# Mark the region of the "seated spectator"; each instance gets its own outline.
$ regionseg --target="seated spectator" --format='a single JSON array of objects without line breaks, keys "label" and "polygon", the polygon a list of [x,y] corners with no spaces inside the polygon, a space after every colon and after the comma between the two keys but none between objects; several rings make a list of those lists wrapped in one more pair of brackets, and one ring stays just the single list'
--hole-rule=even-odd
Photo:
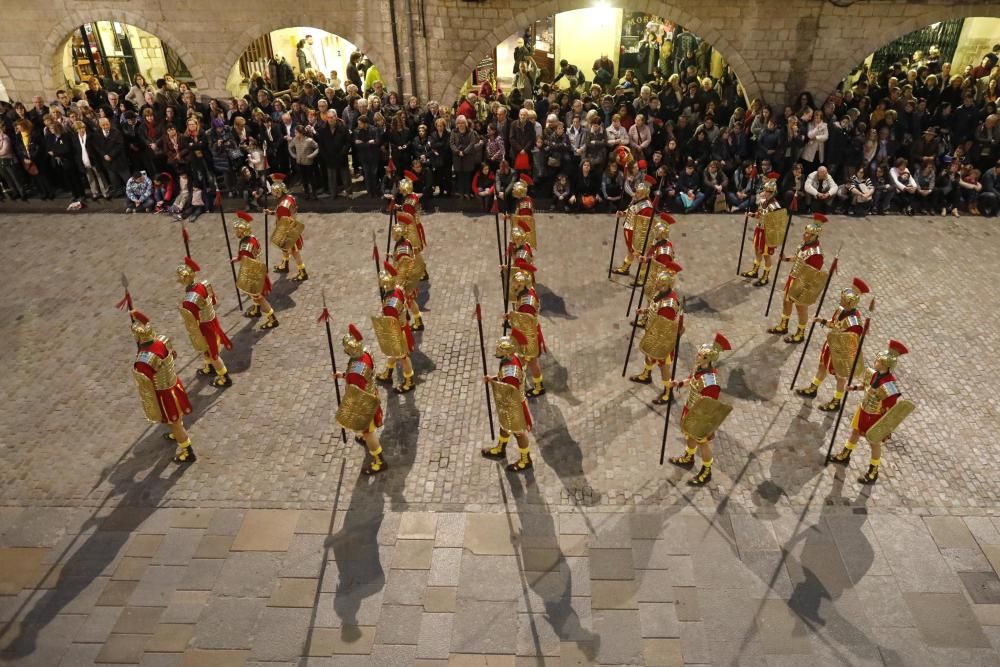
[{"label": "seated spectator", "polygon": [[480,200],[483,211],[489,210],[494,200],[495,186],[495,177],[488,162],[483,162],[478,170],[473,176],[471,188],[476,197]]},{"label": "seated spectator", "polygon": [[967,166],[961,170],[962,177],[959,181],[960,193],[960,198],[967,211],[972,215],[981,215],[978,209],[978,200],[979,194],[982,189],[982,185],[980,181],[980,171],[972,166]]},{"label": "seated spectator", "polygon": [[895,192],[887,166],[883,163],[878,163],[875,168],[872,180],[874,191],[871,212],[880,215],[887,215]]},{"label": "seated spectator", "polygon": [[748,208],[754,196],[755,191],[759,184],[752,163],[746,162],[742,168],[735,171],[731,182],[731,190],[726,193],[726,197],[730,212],[743,212]]},{"label": "seated spectator", "polygon": [[677,201],[683,213],[691,213],[699,210],[705,199],[705,195],[701,188],[701,180],[696,173],[696,162],[690,158],[686,162],[683,172],[679,175],[676,183],[677,195]]},{"label": "seated spectator", "polygon": [[570,199],[573,197],[570,183],[568,177],[564,172],[557,175],[553,188],[553,210],[557,212],[568,212],[570,209]]},{"label": "seated spectator", "polygon": [[591,212],[596,210],[601,199],[600,194],[600,178],[593,168],[589,160],[583,160],[572,188],[573,192],[568,202],[578,211]]},{"label": "seated spectator", "polygon": [[935,157],[926,157],[922,159],[922,164],[915,177],[917,188],[913,198],[914,201],[913,206],[916,211],[922,214],[933,214],[936,210],[937,206],[934,200],[934,189],[936,177],[936,172],[934,163]]},{"label": "seated spectator", "polygon": [[1000,210],[1000,159],[996,164],[989,169],[983,174],[982,181],[982,189],[979,194],[979,199],[978,206],[983,215],[992,217],[997,215]]},{"label": "seated spectator", "polygon": [[718,162],[714,161],[710,161],[703,173],[703,177],[702,190],[705,194],[708,202],[708,208],[709,212],[723,212],[727,210],[726,197],[726,191],[729,180],[720,168]]},{"label": "seated spectator", "polygon": [[152,183],[144,171],[138,171],[127,181],[125,190],[126,202],[125,213],[135,213],[139,208],[144,212],[150,212],[154,207]]},{"label": "seated spectator", "polygon": [[841,187],[838,196],[848,200],[847,215],[864,216],[871,210],[875,190],[872,181],[867,176],[864,168],[858,168],[847,184]]},{"label": "seated spectator", "polygon": [[907,165],[907,160],[904,158],[898,158],[890,170],[890,178],[893,184],[894,190],[894,196],[900,211],[908,215],[914,215],[914,210],[913,205],[917,190],[917,184],[916,179],[912,177]]},{"label": "seated spectator", "polygon": [[152,197],[155,204],[155,213],[165,212],[168,208],[174,198],[174,184],[173,177],[167,172],[162,172],[153,178]]},{"label": "seated spectator", "polygon": [[826,213],[830,212],[837,192],[837,185],[834,180],[829,174],[825,166],[820,166],[817,170],[811,173],[806,179],[804,188],[807,195],[807,202],[812,212]]},{"label": "seated spectator", "polygon": [[621,211],[624,207],[624,179],[616,161],[610,161],[603,175],[602,180],[601,192],[602,198],[610,211]]},{"label": "seated spectator", "polygon": [[950,156],[943,157],[944,167],[939,171],[935,187],[936,193],[941,209],[940,216],[952,215],[956,218],[960,216],[958,206],[960,199],[960,184],[961,176],[960,171],[961,165],[959,161]]}]

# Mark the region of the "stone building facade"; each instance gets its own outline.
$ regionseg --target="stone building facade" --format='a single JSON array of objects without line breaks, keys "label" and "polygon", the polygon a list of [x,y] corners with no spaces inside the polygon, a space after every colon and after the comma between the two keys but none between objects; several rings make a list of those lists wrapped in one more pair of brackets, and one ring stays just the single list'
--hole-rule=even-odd
[{"label": "stone building facade", "polygon": [[[342,0],[296,0],[291,14],[287,4],[258,0],[246,0],[238,5],[188,0],[11,0],[0,23],[0,77],[11,99],[27,100],[42,91],[48,100],[63,82],[60,51],[69,34],[87,21],[112,20],[135,25],[159,37],[175,51],[187,65],[201,93],[224,97],[227,74],[252,39],[293,22],[336,33],[356,44],[376,62],[389,88],[444,102],[452,101],[474,66],[500,42],[538,18],[563,11],[593,6],[593,0],[487,0],[480,2],[452,0],[392,0],[373,0],[349,3]],[[806,89],[821,98],[873,50],[896,38],[937,21],[974,16],[1000,17],[1000,1],[899,0],[747,0],[743,2],[706,2],[702,0],[612,0],[611,4],[628,10],[650,12],[681,24],[715,46],[732,66],[750,96],[780,105]],[[392,21],[396,23],[398,49],[394,47]]]}]

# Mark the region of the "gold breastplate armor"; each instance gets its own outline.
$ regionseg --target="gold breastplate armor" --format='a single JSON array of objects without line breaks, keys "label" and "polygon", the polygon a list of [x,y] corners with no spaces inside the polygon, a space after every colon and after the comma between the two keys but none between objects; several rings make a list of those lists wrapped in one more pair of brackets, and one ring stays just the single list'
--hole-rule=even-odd
[{"label": "gold breastplate armor", "polygon": [[821,253],[821,248],[817,245],[806,248],[800,248],[796,254],[790,274],[793,278],[797,277],[801,274],[802,267],[806,265],[806,261],[813,256]]},{"label": "gold breastplate armor", "polygon": [[514,363],[508,362],[501,363],[500,371],[498,379],[502,381],[506,378],[512,377],[517,379],[519,391],[523,394],[524,386],[524,372],[521,367]]},{"label": "gold breastplate armor", "polygon": [[177,379],[172,352],[172,348],[167,337],[158,335],[157,340],[163,343],[168,351],[165,357],[161,357],[149,350],[141,351],[137,356],[137,362],[145,363],[155,371],[152,380],[154,388],[159,391],[173,388],[177,383]]},{"label": "gold breastplate armor", "polygon": [[718,375],[713,371],[697,376],[693,377],[689,385],[689,390],[686,405],[689,410],[701,397],[701,392],[707,387],[718,385]]},{"label": "gold breastplate armor", "polygon": [[260,248],[255,246],[252,241],[254,237],[248,237],[240,241],[239,251],[246,253],[253,257],[256,260],[260,254]]},{"label": "gold breastplate armor", "polygon": [[370,394],[377,396],[377,390],[374,385],[373,379],[374,374],[372,368],[359,357],[350,361],[348,367],[347,374],[354,374],[361,375],[365,380],[365,391]]}]

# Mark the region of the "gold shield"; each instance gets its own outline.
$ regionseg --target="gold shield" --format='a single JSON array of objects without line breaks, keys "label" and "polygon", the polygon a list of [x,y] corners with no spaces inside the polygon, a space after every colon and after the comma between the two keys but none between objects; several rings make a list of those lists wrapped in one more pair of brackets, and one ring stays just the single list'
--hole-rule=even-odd
[{"label": "gold shield", "polygon": [[536,221],[532,215],[520,215],[516,214],[512,216],[512,228],[517,227],[519,222],[524,222],[526,238],[527,243],[534,249],[537,249],[536,226]]},{"label": "gold shield", "polygon": [[904,420],[915,408],[915,403],[905,399],[898,401],[872,426],[867,431],[865,436],[870,444],[875,444],[883,442]]},{"label": "gold shield", "polygon": [[506,383],[493,380],[491,384],[496,409],[501,428],[511,433],[522,433],[528,430],[524,412],[522,405],[523,395],[517,387]]},{"label": "gold shield", "polygon": [[641,254],[648,248],[652,239],[648,238],[650,235],[652,216],[643,216],[640,212],[636,212],[633,219],[633,224],[632,249],[634,253]]},{"label": "gold shield", "polygon": [[639,349],[647,356],[655,360],[664,360],[674,351],[678,329],[677,321],[658,315],[654,315],[646,319],[645,331],[639,345]]},{"label": "gold shield", "polygon": [[300,237],[305,225],[293,217],[288,216],[278,217],[275,229],[271,236],[270,242],[280,248],[287,251],[292,249]]},{"label": "gold shield", "polygon": [[807,264],[802,264],[798,274],[793,280],[788,291],[788,297],[792,302],[800,305],[809,306],[816,302],[827,281],[828,272],[818,270]]},{"label": "gold shield", "polygon": [[423,261],[416,258],[408,256],[404,256],[399,258],[396,265],[396,269],[398,273],[397,283],[401,285],[407,292],[416,289],[419,281],[423,274]]},{"label": "gold shield", "polygon": [[849,376],[856,355],[858,351],[859,337],[851,332],[835,332],[828,333],[827,343],[835,376],[845,378]]},{"label": "gold shield", "polygon": [[133,369],[132,373],[146,419],[151,422],[158,423],[162,422],[162,418],[159,403],[153,383],[145,374]]},{"label": "gold shield", "polygon": [[262,262],[252,258],[244,256],[241,260],[237,282],[237,287],[244,292],[253,295],[260,294],[263,290],[267,269],[266,265]]},{"label": "gold shield", "polygon": [[539,357],[538,322],[536,317],[528,313],[513,311],[508,314],[509,320],[512,326],[522,332],[527,339],[527,343],[523,345],[517,345],[519,354],[526,360],[531,360]]},{"label": "gold shield", "polygon": [[385,356],[396,358],[407,356],[409,352],[406,338],[399,321],[396,317],[386,316],[371,316],[373,327],[380,349]]},{"label": "gold shield", "polygon": [[785,209],[777,209],[763,214],[761,219],[765,232],[766,245],[770,247],[780,247],[784,241],[786,229],[788,221],[788,211]]},{"label": "gold shield", "polygon": [[421,252],[423,249],[423,245],[415,219],[408,214],[404,213],[397,213],[397,220],[403,229],[403,236],[412,246],[415,252]]},{"label": "gold shield", "polygon": [[651,261],[646,264],[645,277],[643,284],[644,295],[651,300],[656,294],[656,288],[655,286],[657,277],[667,269],[659,262],[655,261]]},{"label": "gold shield", "polygon": [[336,422],[346,429],[358,433],[365,433],[373,421],[379,405],[379,397],[360,389],[354,385],[348,385],[336,414]]},{"label": "gold shield", "polygon": [[709,437],[718,429],[732,410],[732,406],[707,396],[700,396],[688,410],[681,423],[681,430],[687,436],[700,441]]},{"label": "gold shield", "polygon": [[209,346],[200,328],[199,323],[193,314],[181,305],[180,310],[182,319],[192,345],[197,352],[202,353],[209,351]]}]

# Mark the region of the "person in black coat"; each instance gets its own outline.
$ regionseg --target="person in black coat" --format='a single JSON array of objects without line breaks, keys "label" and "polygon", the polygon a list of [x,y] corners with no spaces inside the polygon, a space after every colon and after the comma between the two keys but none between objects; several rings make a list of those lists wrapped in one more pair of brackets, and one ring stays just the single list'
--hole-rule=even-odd
[{"label": "person in black coat", "polygon": [[81,202],[85,196],[80,175],[75,166],[72,144],[73,137],[71,133],[67,132],[62,124],[49,116],[45,121],[45,129],[43,135],[43,139],[52,169],[53,174],[72,194],[74,202]]},{"label": "person in black coat", "polygon": [[99,121],[100,130],[97,134],[97,145],[101,155],[102,163],[114,189],[123,192],[125,185],[131,177],[125,147],[124,137],[120,130],[111,127],[110,120],[102,117]]},{"label": "person in black coat", "polygon": [[111,199],[110,194],[111,190],[103,170],[101,153],[99,149],[96,133],[89,129],[86,124],[81,121],[75,121],[74,126],[75,131],[70,142],[73,153],[73,158],[77,171],[81,177],[81,182],[84,178],[89,184],[92,199],[96,201],[99,196],[103,196],[107,201]]},{"label": "person in black coat", "polygon": [[348,153],[350,146],[351,138],[345,124],[339,119],[338,114],[335,110],[331,109],[327,111],[325,119],[317,123],[315,139],[319,146],[320,154],[326,166],[329,190],[332,197],[336,198],[342,188],[349,195],[352,182],[348,168]]},{"label": "person in black coat", "polygon": [[15,125],[15,133],[13,139],[14,150],[28,175],[31,182],[37,189],[42,199],[55,199],[55,192],[48,174],[49,161],[41,135],[35,132],[31,120],[21,119]]}]

